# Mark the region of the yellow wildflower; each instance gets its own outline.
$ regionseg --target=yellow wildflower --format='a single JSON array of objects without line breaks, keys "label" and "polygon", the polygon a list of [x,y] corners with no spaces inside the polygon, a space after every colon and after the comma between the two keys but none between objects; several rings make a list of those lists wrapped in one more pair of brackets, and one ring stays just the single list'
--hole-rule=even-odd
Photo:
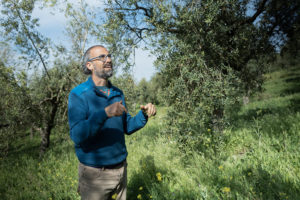
[{"label": "yellow wildflower", "polygon": [[223,166],[221,164],[218,168],[220,169],[218,170],[222,170],[223,168]]},{"label": "yellow wildflower", "polygon": [[223,192],[227,193],[231,191],[230,188],[231,187],[223,187],[222,190]]},{"label": "yellow wildflower", "polygon": [[111,198],[114,199],[118,198],[117,197],[117,194],[115,194],[117,193],[113,194]]},{"label": "yellow wildflower", "polygon": [[162,181],[161,173],[159,171],[157,174],[156,172],[157,179],[158,181]]},{"label": "yellow wildflower", "polygon": [[139,190],[143,190],[143,189],[142,185],[140,188],[139,186]]},{"label": "yellow wildflower", "polygon": [[142,195],[140,194],[138,194],[137,199],[141,199],[140,200],[142,199]]},{"label": "yellow wildflower", "polygon": [[207,129],[208,132],[212,131],[210,130],[212,129]]}]

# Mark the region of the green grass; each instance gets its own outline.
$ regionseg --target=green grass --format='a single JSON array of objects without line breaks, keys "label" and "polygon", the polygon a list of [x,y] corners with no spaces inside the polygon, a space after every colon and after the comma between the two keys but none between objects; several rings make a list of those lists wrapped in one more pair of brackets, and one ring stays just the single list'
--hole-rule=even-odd
[{"label": "green grass", "polygon": [[[166,128],[164,124],[167,108],[159,108],[157,116],[149,121],[145,128],[130,136],[125,136],[129,154],[128,159],[128,200],[139,199],[175,200],[184,199],[188,200],[205,199],[300,199],[300,68],[291,68],[274,72],[267,75],[263,93],[258,94],[251,99],[250,103],[242,108],[238,114],[238,118],[229,128],[225,130],[218,144],[214,144],[209,141],[204,146],[210,153],[197,153],[191,150],[181,151],[182,147],[173,136],[163,134],[162,130]],[[13,145],[7,156],[0,158],[0,193],[1,199],[80,199],[76,192],[77,186],[77,168],[78,162],[68,133],[56,130],[51,137],[51,146],[41,161],[38,157],[39,140],[37,136],[30,140],[29,136],[13,142]],[[209,151],[213,147],[219,151]]]}]

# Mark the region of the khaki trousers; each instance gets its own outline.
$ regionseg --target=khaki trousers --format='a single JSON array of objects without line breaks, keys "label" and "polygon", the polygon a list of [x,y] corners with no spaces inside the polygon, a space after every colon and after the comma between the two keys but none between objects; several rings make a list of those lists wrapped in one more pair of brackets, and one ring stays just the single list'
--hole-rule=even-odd
[{"label": "khaki trousers", "polygon": [[78,173],[79,178],[78,191],[82,200],[109,200],[113,199],[120,200],[126,200],[127,184],[127,163],[125,162],[123,166],[117,169],[111,169],[97,168],[86,166],[79,162]]}]

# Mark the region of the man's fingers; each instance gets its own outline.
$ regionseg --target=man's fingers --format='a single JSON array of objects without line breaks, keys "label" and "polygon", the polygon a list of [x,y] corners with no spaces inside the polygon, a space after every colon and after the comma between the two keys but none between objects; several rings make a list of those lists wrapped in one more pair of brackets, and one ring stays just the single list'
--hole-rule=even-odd
[{"label": "man's fingers", "polygon": [[121,105],[123,106],[123,110],[127,113],[128,112],[125,106]]},{"label": "man's fingers", "polygon": [[122,104],[122,100],[119,102],[121,107],[122,111],[125,111],[127,114],[127,110],[126,107]]},{"label": "man's fingers", "polygon": [[149,112],[148,110],[150,117],[152,115],[153,111],[153,106],[151,105],[149,105],[149,110],[148,108]]},{"label": "man's fingers", "polygon": [[155,112],[155,107],[152,105],[151,107],[150,114],[153,116]]},{"label": "man's fingers", "polygon": [[152,115],[153,117],[156,113],[156,109],[154,105],[153,106]]},{"label": "man's fingers", "polygon": [[149,117],[151,116],[154,116],[156,114],[156,110],[155,106],[151,103],[149,103],[145,105],[141,105],[140,107],[143,111],[145,114],[146,112]]}]

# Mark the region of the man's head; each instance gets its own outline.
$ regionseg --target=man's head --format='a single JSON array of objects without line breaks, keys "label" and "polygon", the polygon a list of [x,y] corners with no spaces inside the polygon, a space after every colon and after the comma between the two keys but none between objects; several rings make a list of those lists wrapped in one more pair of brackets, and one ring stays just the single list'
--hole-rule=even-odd
[{"label": "man's head", "polygon": [[99,78],[103,79],[107,79],[113,75],[113,67],[112,63],[111,56],[105,47],[101,45],[96,45],[91,47],[85,52],[85,53],[83,57],[83,70],[85,74],[91,74],[96,76]]}]

